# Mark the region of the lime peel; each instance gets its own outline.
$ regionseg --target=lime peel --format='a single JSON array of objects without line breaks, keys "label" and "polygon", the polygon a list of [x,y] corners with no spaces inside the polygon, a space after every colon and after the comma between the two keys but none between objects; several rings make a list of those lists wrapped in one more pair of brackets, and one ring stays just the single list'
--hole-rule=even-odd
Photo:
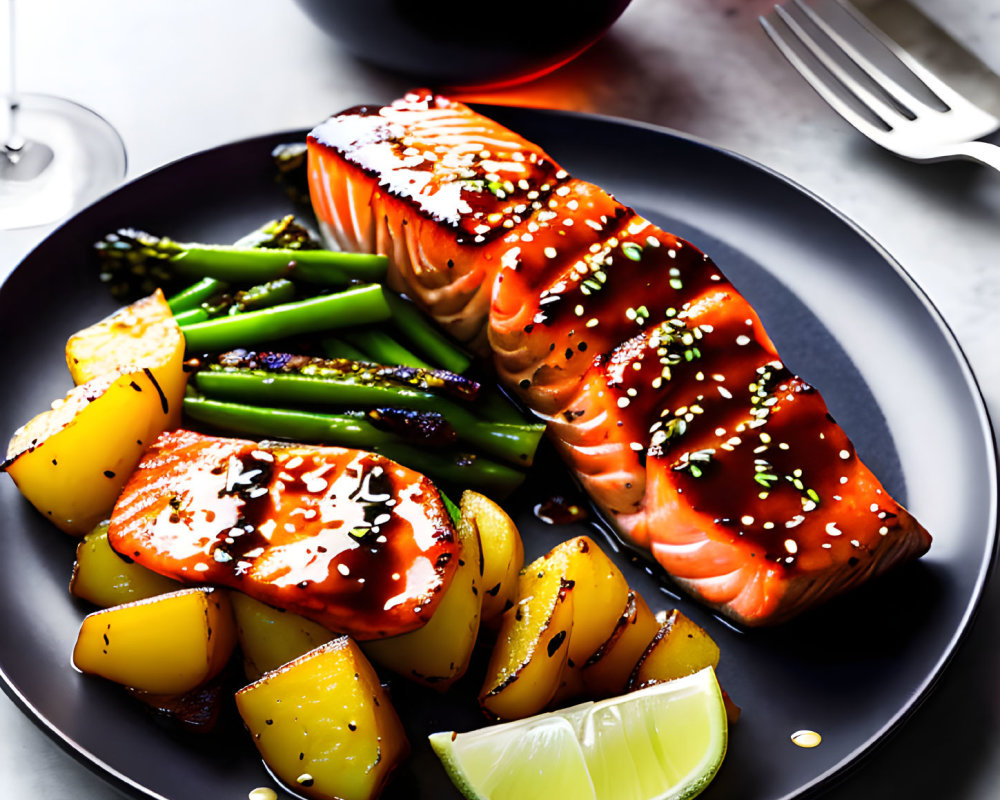
[{"label": "lime peel", "polygon": [[695,797],[712,781],[725,756],[728,732],[723,697],[711,667],[694,674],[598,702],[587,702],[568,708],[465,733],[443,732],[430,735],[430,742],[456,787],[470,800],[528,800],[558,796],[597,800],[684,800]]}]

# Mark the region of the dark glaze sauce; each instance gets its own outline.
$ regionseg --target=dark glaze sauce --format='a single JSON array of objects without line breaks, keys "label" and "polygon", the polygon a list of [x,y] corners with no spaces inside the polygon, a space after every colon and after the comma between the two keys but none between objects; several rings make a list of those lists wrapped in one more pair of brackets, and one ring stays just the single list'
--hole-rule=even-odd
[{"label": "dark glaze sauce", "polygon": [[[875,547],[894,525],[893,503],[860,465],[845,434],[829,416],[819,393],[785,369],[761,334],[756,316],[726,282],[711,279],[719,274],[713,269],[704,274],[677,272],[678,305],[665,311],[666,319],[626,341],[594,361],[608,411],[618,422],[618,436],[628,443],[638,469],[655,460],[668,470],[682,506],[698,518],[694,525],[712,524],[745,544],[753,558],[767,559],[788,573],[833,562],[851,565]],[[587,422],[594,412],[571,405],[562,415],[567,422]]]},{"label": "dark glaze sauce", "polygon": [[867,480],[847,435],[831,420],[817,391],[796,377],[788,377],[772,390],[753,394],[755,415],[750,422],[737,426],[733,436],[711,449],[668,453],[677,487],[695,511],[712,515],[714,523],[748,543],[754,557],[769,559],[793,573],[805,559],[807,569],[826,561],[851,565],[869,554],[895,525],[894,503],[873,479]]},{"label": "dark glaze sauce", "polygon": [[[154,570],[190,582],[214,583],[237,588],[263,601],[300,613],[336,630],[363,639],[406,632],[420,626],[430,616],[456,565],[457,542],[438,494],[426,479],[378,455],[334,448],[288,447],[218,439],[182,431],[160,436],[129,483],[112,519],[109,538],[115,548]],[[157,491],[155,502],[141,496],[148,491]]]},{"label": "dark glaze sauce", "polygon": [[570,524],[587,519],[588,512],[583,502],[557,494],[544,501],[533,506],[533,513],[535,517],[544,523],[557,526]]},{"label": "dark glaze sauce", "polygon": [[[544,207],[549,196],[569,176],[540,149],[496,123],[472,116],[448,100],[424,90],[412,92],[391,105],[379,108],[361,106],[346,110],[316,127],[309,135],[310,142],[335,150],[339,155],[377,179],[379,185],[394,196],[410,202],[419,213],[454,228],[458,245],[481,245],[494,240]],[[463,127],[440,126],[444,117],[465,122]],[[462,137],[462,147],[455,147],[455,137]]]},{"label": "dark glaze sauce", "polygon": [[639,219],[614,236],[590,248],[588,252],[556,280],[538,294],[535,302],[523,304],[534,313],[522,330],[520,346],[536,354],[536,367],[531,379],[535,384],[546,384],[582,375],[595,358],[659,323],[677,317],[686,302],[709,288],[717,270],[697,248],[661,232]]}]

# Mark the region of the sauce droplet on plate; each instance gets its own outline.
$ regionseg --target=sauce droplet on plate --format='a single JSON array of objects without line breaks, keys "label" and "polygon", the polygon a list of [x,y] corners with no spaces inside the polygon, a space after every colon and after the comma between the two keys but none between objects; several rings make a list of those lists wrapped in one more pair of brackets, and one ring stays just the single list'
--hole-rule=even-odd
[{"label": "sauce droplet on plate", "polygon": [[791,735],[791,741],[797,746],[805,748],[813,748],[819,745],[822,740],[822,736],[817,732],[810,730],[799,730]]},{"label": "sauce droplet on plate", "polygon": [[582,505],[560,495],[556,495],[541,503],[536,504],[533,508],[533,512],[536,518],[545,523],[553,525],[563,525],[582,520],[587,518],[587,511]]}]

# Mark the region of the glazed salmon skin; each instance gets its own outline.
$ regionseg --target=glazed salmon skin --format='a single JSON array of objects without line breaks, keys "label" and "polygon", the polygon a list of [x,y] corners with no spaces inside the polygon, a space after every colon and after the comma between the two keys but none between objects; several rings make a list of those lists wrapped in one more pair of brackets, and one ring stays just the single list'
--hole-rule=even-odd
[{"label": "glazed salmon skin", "polygon": [[788,371],[755,312],[708,256],[692,244],[659,228],[594,185],[573,177],[540,148],[460,103],[421,89],[387,106],[352,108],[320,124],[308,137],[310,192],[322,232],[334,248],[389,255],[389,285],[414,299],[460,342],[491,359],[501,382],[548,424],[548,436],[589,495],[625,540],[648,550],[683,590],[720,612],[750,627],[787,619],[929,549],[931,537],[889,494],[860,459],[815,388]]},{"label": "glazed salmon skin", "polygon": [[362,640],[396,635],[417,629],[431,617],[458,564],[458,541],[441,496],[426,477],[376,454],[344,448],[295,445],[210,436],[184,429],[161,434],[147,450],[114,507],[108,530],[109,542],[117,552],[156,572],[192,584],[212,583],[237,589],[261,601],[306,616],[334,631]]}]

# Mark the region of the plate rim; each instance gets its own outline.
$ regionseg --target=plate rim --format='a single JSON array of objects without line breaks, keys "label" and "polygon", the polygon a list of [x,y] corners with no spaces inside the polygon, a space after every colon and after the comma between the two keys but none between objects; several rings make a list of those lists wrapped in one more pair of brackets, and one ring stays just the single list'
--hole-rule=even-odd
[{"label": "plate rim", "polygon": [[[984,589],[996,566],[1000,549],[1000,456],[995,429],[981,388],[956,334],[930,296],[897,259],[864,228],[816,192],[762,162],[706,139],[658,124],[599,113],[475,102],[468,105],[486,114],[525,114],[559,120],[561,124],[582,119],[605,125],[635,129],[699,148],[726,159],[732,159],[805,197],[857,236],[899,277],[935,323],[963,377],[976,411],[976,425],[987,442],[984,451],[988,458],[989,526],[982,558],[960,620],[930,672],[922,680],[906,701],[881,727],[838,762],[780,799],[807,798],[833,788],[873,756],[916,712],[940,682],[959,647],[968,634],[982,603]],[[246,148],[297,137],[301,139],[311,129],[295,127],[254,135],[212,145],[178,157],[128,180],[64,220],[31,249],[0,284],[0,301],[8,290],[12,277],[24,267],[47,242],[76,220],[119,193],[133,191],[143,182],[189,161],[230,150]],[[18,709],[79,763],[117,789],[150,800],[168,799],[108,764],[54,725],[13,683],[5,668],[0,664],[0,685]]]}]

